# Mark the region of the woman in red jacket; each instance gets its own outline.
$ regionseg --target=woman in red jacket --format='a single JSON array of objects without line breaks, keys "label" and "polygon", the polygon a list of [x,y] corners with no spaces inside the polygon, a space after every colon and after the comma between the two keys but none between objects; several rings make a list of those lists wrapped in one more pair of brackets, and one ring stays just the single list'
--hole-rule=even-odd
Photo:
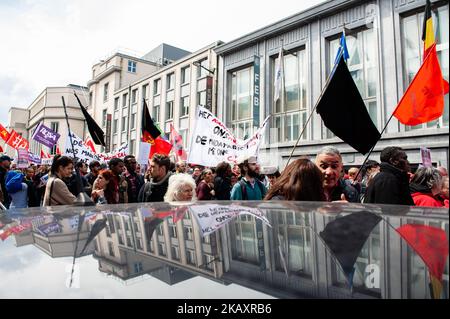
[{"label": "woman in red jacket", "polygon": [[442,177],[437,169],[430,167],[420,167],[416,172],[410,184],[411,195],[416,206],[439,207],[443,206],[442,202],[437,198],[440,193],[442,188]]}]

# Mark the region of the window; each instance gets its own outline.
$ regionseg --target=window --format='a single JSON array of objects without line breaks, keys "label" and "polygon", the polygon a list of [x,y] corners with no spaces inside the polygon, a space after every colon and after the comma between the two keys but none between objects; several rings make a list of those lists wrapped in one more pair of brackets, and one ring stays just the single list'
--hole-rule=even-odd
[{"label": "window", "polygon": [[103,100],[105,103],[108,99],[109,89],[109,83],[105,83],[104,86],[104,90]]},{"label": "window", "polygon": [[118,130],[118,121],[119,120],[115,119],[113,121],[113,134],[116,134]]},{"label": "window", "polygon": [[109,255],[113,257],[115,256],[114,250],[112,242],[108,242],[108,245]]},{"label": "window", "polygon": [[251,221],[242,221],[242,219],[232,224],[231,231],[233,234],[233,238],[236,238],[232,246],[232,255],[233,259],[234,259],[256,264],[258,260],[256,231],[254,223]]},{"label": "window", "polygon": [[164,244],[165,243],[159,243],[158,246],[158,251],[159,255],[164,256],[166,256],[166,248]]},{"label": "window", "polygon": [[213,270],[213,260],[214,260],[213,256],[208,255],[204,254],[202,255],[203,267],[210,270]]},{"label": "window", "polygon": [[[402,28],[403,70],[407,70],[404,74],[404,88],[405,90],[414,77],[423,61],[423,42],[421,38],[422,34],[422,24],[424,15],[423,8],[419,13],[409,16],[403,18],[401,24]],[[435,29],[436,39],[436,49],[443,76],[448,82],[449,78],[449,37],[448,30],[449,16],[448,5],[444,5],[432,11],[433,19],[433,25]],[[424,128],[449,127],[449,95],[444,95],[444,109],[443,116],[436,120],[415,126],[405,126],[406,131]]]},{"label": "window", "polygon": [[188,134],[189,130],[187,129],[180,128],[179,133],[181,135],[183,144],[183,147],[186,149],[188,145]]},{"label": "window", "polygon": [[121,128],[123,133],[124,132],[127,130],[127,116],[123,116],[122,119]]},{"label": "window", "polygon": [[186,250],[187,254],[186,255],[187,260],[187,264],[192,265],[196,265],[196,259],[195,252],[192,250]]},{"label": "window", "polygon": [[135,61],[129,60],[128,61],[128,72],[135,73],[136,73],[136,69],[137,63]]},{"label": "window", "polygon": [[180,260],[180,257],[179,248],[175,246],[172,246],[171,249],[172,259],[175,260]]},{"label": "window", "polygon": [[185,239],[188,240],[193,240],[193,235],[192,228],[188,226],[186,226],[184,227],[184,231]]},{"label": "window", "polygon": [[105,110],[102,110],[102,126],[104,127],[106,126],[107,116],[107,109],[103,109]]},{"label": "window", "polygon": [[135,273],[139,273],[143,271],[143,266],[141,262],[138,262],[134,263],[134,271]]},{"label": "window", "polygon": [[167,75],[166,90],[172,90],[174,88],[175,80],[175,74],[173,73]]},{"label": "window", "polygon": [[147,99],[148,97],[147,98],[148,88],[148,84],[147,84],[143,86],[142,87],[142,97],[143,99]]},{"label": "window", "polygon": [[155,123],[159,123],[160,121],[160,105],[156,105],[153,107],[153,111],[152,118],[155,122]]},{"label": "window", "polygon": [[135,89],[132,91],[132,104],[138,103],[137,102],[137,91],[139,90]]},{"label": "window", "polygon": [[[135,154],[135,147],[136,141],[134,140],[132,140],[130,141],[129,154]],[[138,229],[137,227],[136,229]]]},{"label": "window", "polygon": [[[376,34],[373,29],[368,29],[346,35],[347,48],[350,56],[347,65],[355,83],[366,105],[369,114],[374,124],[378,127],[377,79],[377,45]],[[331,72],[339,45],[340,33],[337,38],[330,41],[328,54],[329,58],[328,70]],[[335,137],[333,133],[327,129],[324,131],[327,138]]]},{"label": "window", "polygon": [[[305,50],[301,49],[292,54],[288,54],[284,56],[284,83],[284,96],[276,101],[273,106],[272,114],[274,114],[272,122],[272,127],[276,133],[271,136],[271,142],[288,142],[296,140],[306,121],[307,115],[307,65],[306,61]],[[275,72],[275,66],[278,62],[278,55],[274,60],[273,67],[273,75]],[[307,139],[306,130],[302,138]]]},{"label": "window", "polygon": [[244,139],[251,135],[252,127],[252,111],[251,107],[252,95],[252,86],[253,76],[252,67],[249,67],[242,70],[235,71],[231,73],[231,108],[230,106],[231,113],[230,117],[232,130],[237,138]]},{"label": "window", "polygon": [[170,120],[173,119],[173,101],[170,101],[166,102],[166,120]]},{"label": "window", "polygon": [[189,115],[189,96],[186,96],[181,98],[180,109],[180,117]]},{"label": "window", "polygon": [[190,67],[188,66],[181,69],[181,85],[186,84],[190,82]]},{"label": "window", "polygon": [[119,97],[116,97],[114,101],[114,109],[115,111],[119,109],[119,105],[120,101],[119,102]]},{"label": "window", "polygon": [[161,86],[161,79],[156,79],[158,80],[154,80],[153,93],[153,95],[157,95],[160,94]]},{"label": "window", "polygon": [[124,109],[127,105],[128,94],[124,94],[122,97],[122,106]]},{"label": "window", "polygon": [[179,237],[177,235],[176,225],[170,225],[169,227],[170,237],[175,238]]},{"label": "window", "polygon": [[200,91],[202,92],[197,92],[197,104],[203,106],[207,107],[206,106],[206,91]]},{"label": "window", "polygon": [[203,59],[205,60],[199,61],[200,66],[197,67],[197,77],[200,78],[204,77],[208,75],[208,73],[207,69],[209,69],[208,59]]},{"label": "window", "polygon": [[[130,119],[130,130],[131,130],[135,129],[136,113],[132,113]],[[132,154],[131,152],[130,154]]]}]

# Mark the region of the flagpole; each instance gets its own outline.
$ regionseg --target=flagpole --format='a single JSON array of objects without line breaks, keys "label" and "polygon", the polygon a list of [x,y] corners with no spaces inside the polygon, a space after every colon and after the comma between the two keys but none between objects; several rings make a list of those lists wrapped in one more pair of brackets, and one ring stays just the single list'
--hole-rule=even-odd
[{"label": "flagpole", "polygon": [[[299,142],[305,131],[309,122],[317,107],[331,79],[337,65],[335,64],[332,70],[328,76],[327,80],[324,87],[321,92],[321,93],[314,106],[305,124],[304,125],[302,130],[291,152],[287,162],[286,166],[288,166],[296,147],[297,147]],[[343,49],[339,57],[343,54]]]},{"label": "flagpole", "polygon": [[[354,179],[354,184],[357,181],[361,171],[362,171],[362,169],[368,160],[375,147],[377,143],[375,143],[370,150],[365,159],[361,165],[360,169],[358,170],[357,174]],[[383,129],[380,133],[380,140],[382,135],[386,129],[388,125],[392,119],[394,115],[395,111],[394,111],[386,123]]]}]

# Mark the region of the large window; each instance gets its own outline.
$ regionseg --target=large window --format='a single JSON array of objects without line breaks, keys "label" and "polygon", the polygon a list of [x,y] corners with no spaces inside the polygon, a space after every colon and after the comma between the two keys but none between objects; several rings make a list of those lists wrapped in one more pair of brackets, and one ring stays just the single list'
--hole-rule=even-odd
[{"label": "large window", "polygon": [[107,109],[103,109],[105,110],[102,110],[102,126],[104,127],[106,126],[107,116]]},{"label": "large window", "polygon": [[122,107],[125,108],[127,106],[128,94],[124,94],[122,97]]},{"label": "large window", "polygon": [[188,66],[181,69],[181,85],[186,84],[190,82],[190,67]]},{"label": "large window", "polygon": [[[405,90],[414,77],[423,61],[422,26],[424,15],[422,7],[421,12],[402,18],[402,50],[404,77],[404,86]],[[445,79],[449,81],[449,35],[448,31],[449,19],[449,7],[448,4],[433,10],[433,25],[435,29],[436,41],[436,48],[442,72]],[[447,93],[444,97],[445,104],[443,116],[436,120],[415,126],[405,126],[406,131],[424,128],[449,127],[449,97]]]},{"label": "large window", "polygon": [[180,117],[185,116],[187,116],[189,113],[189,96],[186,96],[181,98],[180,109]]},{"label": "large window", "polygon": [[166,102],[166,120],[170,120],[173,119],[173,107],[174,103],[173,101],[170,101]]},{"label": "large window", "polygon": [[[306,121],[307,114],[307,67],[305,50],[301,50],[284,56],[284,96],[277,100],[272,111],[273,115],[273,119],[272,126],[275,130],[276,134],[271,134],[272,142],[286,142],[296,140]],[[274,68],[278,61],[278,55],[273,62]],[[305,131],[302,138],[307,139],[307,131]],[[273,70],[275,74],[275,67]]]},{"label": "large window", "polygon": [[135,61],[129,60],[128,61],[128,72],[135,73],[136,73],[136,69],[137,63]]},{"label": "large window", "polygon": [[208,71],[207,71],[209,68],[208,59],[203,59],[205,60],[199,61],[199,65],[197,68],[197,77],[200,78],[205,77],[208,75]]},{"label": "large window", "polygon": [[122,127],[122,132],[125,132],[127,129],[127,116],[123,116],[122,118],[121,129]]},{"label": "large window", "polygon": [[156,79],[158,80],[154,80],[153,87],[153,95],[157,95],[160,94],[161,90],[161,79]]},{"label": "large window", "polygon": [[138,103],[137,102],[137,91],[139,90],[135,89],[132,91],[132,104]]},{"label": "large window", "polygon": [[175,82],[175,74],[173,73],[169,74],[167,76],[166,86],[166,90],[172,90],[174,88]]},{"label": "large window", "polygon": [[231,107],[229,108],[231,111],[230,117],[231,123],[231,127],[236,137],[239,138],[244,139],[250,136],[252,129],[252,96],[253,68],[249,67],[244,69],[232,72],[231,75]]},{"label": "large window", "polygon": [[[377,44],[376,33],[373,28],[350,33],[346,35],[347,46],[350,58],[347,62],[347,65],[355,83],[364,101],[369,114],[374,124],[379,128],[378,121],[379,116],[378,111],[377,92],[378,88],[377,79]],[[337,37],[329,42],[329,49],[328,56],[329,60],[328,67],[329,74],[333,68],[334,63],[339,46],[340,33]],[[333,133],[326,129],[326,138],[334,137]]]},{"label": "large window", "polygon": [[105,83],[104,85],[103,100],[105,103],[108,99],[109,91],[109,83]]},{"label": "large window", "polygon": [[118,129],[118,121],[119,120],[115,119],[113,121],[113,134],[116,134]]},{"label": "large window", "polygon": [[114,100],[114,109],[115,111],[119,109],[119,104],[120,103],[119,99],[120,101],[119,97],[116,97]]},{"label": "large window", "polygon": [[257,244],[256,231],[255,225],[254,218],[249,216],[241,216],[241,219],[237,219],[231,226],[232,235],[235,239],[232,244],[232,255],[233,259],[239,260],[250,263],[255,264],[258,262]]},{"label": "large window", "polygon": [[160,105],[154,105],[152,115],[152,119],[156,122],[154,123],[159,123],[160,121]]}]

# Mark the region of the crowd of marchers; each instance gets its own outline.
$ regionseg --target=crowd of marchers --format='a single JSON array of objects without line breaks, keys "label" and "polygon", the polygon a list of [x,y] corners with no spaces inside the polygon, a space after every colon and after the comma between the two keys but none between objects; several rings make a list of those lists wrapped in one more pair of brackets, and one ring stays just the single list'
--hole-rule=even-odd
[{"label": "crowd of marchers", "polygon": [[353,167],[345,172],[340,151],[333,147],[325,147],[319,151],[313,160],[306,158],[298,158],[287,165],[281,172],[275,167],[261,167],[256,157],[252,156],[240,158],[234,166],[224,161],[214,167],[204,167],[196,165],[189,165],[182,161],[173,163],[168,156],[156,154],[150,159],[148,167],[141,168],[134,155],[111,159],[107,164],[93,161],[88,164],[81,162],[74,163],[73,159],[66,156],[56,155],[51,166],[39,165],[32,165],[26,169],[18,170],[10,157],[6,155],[0,156],[0,199],[5,209],[62,205],[73,205],[81,192],[86,194],[97,204],[114,204],[144,202],[215,200],[266,200],[352,202],[437,207],[449,207],[448,173],[444,167],[429,167],[421,166],[412,174],[405,150],[399,147],[387,147],[380,152],[380,162],[369,160],[361,167]]}]

